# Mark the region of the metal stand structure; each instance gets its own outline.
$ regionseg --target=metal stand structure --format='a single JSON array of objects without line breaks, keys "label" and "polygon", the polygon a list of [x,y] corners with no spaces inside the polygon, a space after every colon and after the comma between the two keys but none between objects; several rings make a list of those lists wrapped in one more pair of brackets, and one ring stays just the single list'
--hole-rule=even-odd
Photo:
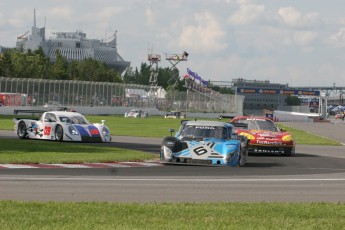
[{"label": "metal stand structure", "polygon": [[187,57],[190,55],[185,51],[181,54],[166,54],[166,60],[168,60],[172,66],[171,69],[172,70],[171,77],[168,81],[168,85],[173,87],[174,88],[177,86],[179,78],[178,71],[176,67],[178,63],[179,63],[182,61],[187,61]]},{"label": "metal stand structure", "polygon": [[150,63],[150,72],[151,72],[149,80],[150,88],[149,95],[151,99],[155,100],[155,94],[157,90],[158,80],[158,74],[159,70],[158,68],[158,64],[161,60],[161,56],[158,54],[148,54],[148,60]]},{"label": "metal stand structure", "polygon": [[148,60],[150,63],[150,71],[151,73],[149,81],[150,85],[153,87],[157,86],[158,82],[158,64],[161,60],[161,56],[158,54],[148,54]]}]

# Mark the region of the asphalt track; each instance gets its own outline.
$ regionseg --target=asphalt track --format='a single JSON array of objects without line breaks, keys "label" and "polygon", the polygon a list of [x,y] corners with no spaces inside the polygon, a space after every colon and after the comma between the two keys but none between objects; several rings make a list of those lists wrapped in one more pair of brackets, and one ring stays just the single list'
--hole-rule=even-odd
[{"label": "asphalt track", "polygon": [[[170,166],[96,169],[0,169],[0,200],[78,201],[143,202],[207,202],[211,201],[246,202],[278,201],[283,202],[345,202],[345,146],[315,146],[299,145],[295,148],[297,153],[295,157],[285,157],[274,155],[250,155],[247,166],[234,168],[222,167],[188,166]],[[345,144],[344,121],[332,121],[332,123],[286,123],[286,125],[300,129],[323,136],[332,138]],[[113,141],[110,145],[123,148],[130,148],[145,151],[158,153],[161,139],[149,138],[121,137],[113,137]],[[17,138],[12,132],[0,131],[0,138]]]}]

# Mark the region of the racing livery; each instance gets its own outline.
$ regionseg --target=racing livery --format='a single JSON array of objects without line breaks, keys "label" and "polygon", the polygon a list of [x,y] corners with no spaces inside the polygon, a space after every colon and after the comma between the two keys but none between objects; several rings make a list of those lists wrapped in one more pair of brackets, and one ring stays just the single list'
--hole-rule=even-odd
[{"label": "racing livery", "polygon": [[230,121],[236,128],[238,135],[246,136],[249,140],[248,148],[249,152],[268,152],[279,153],[290,156],[295,154],[295,142],[292,134],[284,130],[280,130],[270,118],[262,117],[240,116],[234,118]]},{"label": "racing livery", "polygon": [[97,123],[91,124],[81,113],[66,111],[48,111],[43,113],[39,119],[30,119],[14,118],[15,126],[15,131],[20,139],[39,139],[46,140],[88,142],[110,142],[111,140],[110,132],[108,127],[104,125],[104,119],[101,124]]},{"label": "racing livery", "polygon": [[224,122],[206,121],[184,121],[181,125],[179,132],[174,136],[164,137],[161,147],[160,158],[162,163],[183,164],[214,165],[212,166],[237,166],[244,165],[247,161],[248,150],[247,147],[247,139],[243,136],[238,136],[236,132],[233,132],[233,125]]}]

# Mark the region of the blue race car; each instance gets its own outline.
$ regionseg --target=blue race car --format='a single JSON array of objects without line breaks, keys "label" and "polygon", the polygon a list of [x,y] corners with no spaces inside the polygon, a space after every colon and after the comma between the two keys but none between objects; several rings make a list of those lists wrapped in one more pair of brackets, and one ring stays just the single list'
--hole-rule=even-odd
[{"label": "blue race car", "polygon": [[174,137],[170,136],[164,138],[161,146],[160,159],[162,163],[181,164],[212,165],[210,166],[239,166],[243,165],[247,162],[248,150],[248,139],[244,136],[238,136],[233,125],[224,122],[208,121],[203,121],[183,121],[179,130]]}]

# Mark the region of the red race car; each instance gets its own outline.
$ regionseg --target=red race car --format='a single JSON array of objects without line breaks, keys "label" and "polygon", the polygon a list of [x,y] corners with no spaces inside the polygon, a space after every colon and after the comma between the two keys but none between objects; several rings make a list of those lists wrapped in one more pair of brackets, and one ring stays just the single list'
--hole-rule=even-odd
[{"label": "red race car", "polygon": [[344,114],[336,114],[335,117],[335,119],[340,119],[344,120]]},{"label": "red race car", "polygon": [[241,116],[237,116],[229,122],[234,125],[238,134],[247,137],[249,141],[248,148],[248,152],[267,152],[278,153],[291,156],[295,154],[295,142],[292,134],[284,130],[280,130],[272,120],[268,118],[264,117]]}]

